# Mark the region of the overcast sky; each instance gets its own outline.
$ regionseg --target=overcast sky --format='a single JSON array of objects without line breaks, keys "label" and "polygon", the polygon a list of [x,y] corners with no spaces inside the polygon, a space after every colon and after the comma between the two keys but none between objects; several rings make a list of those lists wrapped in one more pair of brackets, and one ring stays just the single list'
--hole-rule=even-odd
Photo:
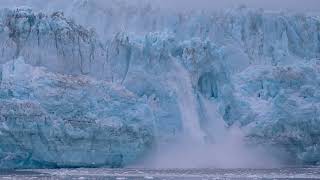
[{"label": "overcast sky", "polygon": [[211,9],[212,8],[230,8],[238,6],[242,4],[243,4],[249,7],[269,9],[276,10],[286,10],[284,9],[303,11],[320,11],[320,0],[159,0],[163,6],[171,7],[176,8],[182,7],[195,8],[207,8]]},{"label": "overcast sky", "polygon": [[[208,9],[218,9],[231,8],[236,7],[242,4],[246,5],[247,7],[260,8],[275,10],[285,10],[287,9],[296,11],[313,12],[320,11],[320,0],[144,0],[147,1],[152,2],[152,4],[158,4],[163,7],[168,8],[180,10],[178,9],[197,9],[201,8]],[[73,0],[0,0],[0,7],[10,4],[10,5],[14,4],[19,5],[23,4],[31,6],[37,4],[37,5],[41,4],[41,7],[54,3],[58,4],[62,6],[67,6],[73,2]],[[94,0],[97,1],[104,2],[105,5],[108,5],[108,2],[116,0]],[[124,1],[128,1],[131,3],[138,3],[142,0],[122,0]]]}]

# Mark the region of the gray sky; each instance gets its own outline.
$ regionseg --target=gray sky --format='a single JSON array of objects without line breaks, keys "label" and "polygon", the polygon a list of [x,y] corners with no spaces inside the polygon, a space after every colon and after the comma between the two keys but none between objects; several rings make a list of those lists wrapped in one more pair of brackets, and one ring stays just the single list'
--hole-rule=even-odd
[{"label": "gray sky", "polygon": [[[283,10],[287,9],[291,10],[308,12],[313,11],[320,11],[320,0],[145,0],[154,4],[156,3],[163,7],[167,8],[176,9],[178,10],[182,8],[193,9],[205,8],[206,9],[217,9],[230,8],[238,6],[244,4],[249,7],[260,8],[275,10]],[[0,7],[8,4],[12,5],[13,4],[38,4],[46,5],[58,2],[59,5],[63,5],[67,6],[69,4],[74,0],[0,0]],[[139,3],[139,0],[123,0],[132,3]],[[116,1],[114,0],[97,0],[103,2],[107,5],[109,1]]]},{"label": "gray sky", "polygon": [[[314,11],[320,11],[320,0],[159,0],[163,6],[165,6],[173,8],[193,8],[191,9],[198,8],[215,9],[236,7],[242,4],[243,4],[249,7],[257,8],[261,8],[275,10],[285,10],[287,9],[297,11],[303,11],[307,12]],[[148,1],[152,1],[154,0],[150,0]]]}]

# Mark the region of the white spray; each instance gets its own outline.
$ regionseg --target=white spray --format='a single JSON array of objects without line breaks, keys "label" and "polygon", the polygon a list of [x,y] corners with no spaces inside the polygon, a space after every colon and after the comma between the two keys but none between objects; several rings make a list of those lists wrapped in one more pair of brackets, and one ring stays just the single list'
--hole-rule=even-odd
[{"label": "white spray", "polygon": [[[151,158],[145,161],[142,166],[156,168],[257,168],[274,167],[279,164],[267,154],[263,149],[253,148],[249,148],[244,141],[245,135],[239,127],[227,127],[218,109],[218,103],[213,100],[208,99],[199,94],[199,99],[195,98],[197,94],[192,86],[190,75],[186,69],[178,61],[174,61],[173,70],[170,74],[169,83],[170,87],[173,88],[176,94],[182,118],[183,130],[182,136],[175,141],[169,144],[161,144],[151,156]],[[205,127],[201,127],[199,111],[203,114],[202,118],[206,121]],[[206,137],[212,137],[213,141],[205,141]],[[198,104],[201,108],[197,108]]]}]

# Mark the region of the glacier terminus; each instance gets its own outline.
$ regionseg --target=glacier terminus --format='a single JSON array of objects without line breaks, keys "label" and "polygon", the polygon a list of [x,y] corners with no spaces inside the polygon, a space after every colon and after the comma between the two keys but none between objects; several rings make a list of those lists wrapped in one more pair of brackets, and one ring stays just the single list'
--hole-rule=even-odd
[{"label": "glacier terminus", "polygon": [[[300,13],[271,11],[241,7],[220,11],[169,12],[148,5],[138,6],[130,4],[114,3],[107,7],[100,7],[99,1],[75,0],[65,9],[48,11],[33,6],[4,7],[0,9],[0,168],[61,168],[84,167],[129,167],[147,164],[157,167],[175,166],[182,167],[247,167],[274,164],[271,159],[278,159],[282,164],[305,165],[320,165],[320,16]],[[174,156],[186,162],[177,165],[169,159]],[[264,162],[257,164],[256,157]]]}]

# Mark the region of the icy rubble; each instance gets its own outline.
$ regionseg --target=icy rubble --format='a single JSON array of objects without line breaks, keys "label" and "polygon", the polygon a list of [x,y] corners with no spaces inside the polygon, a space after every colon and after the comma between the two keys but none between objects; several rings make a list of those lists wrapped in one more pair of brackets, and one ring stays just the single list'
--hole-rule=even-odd
[{"label": "icy rubble", "polygon": [[[114,166],[125,165],[140,158],[141,153],[150,150],[154,144],[168,144],[181,136],[197,139],[210,139],[210,143],[214,143],[217,134],[214,126],[224,123],[214,121],[222,119],[227,126],[239,125],[247,134],[248,143],[278,148],[288,152],[295,163],[316,164],[320,162],[319,134],[319,86],[320,30],[320,21],[316,17],[299,14],[272,12],[242,8],[216,13],[201,12],[166,14],[150,7],[138,9],[127,7],[120,18],[113,15],[118,11],[111,9],[91,11],[97,7],[86,1],[80,1],[85,4],[75,4],[71,17],[77,14],[92,14],[81,26],[65,17],[62,12],[49,15],[35,12],[28,8],[6,9],[0,10],[0,61],[3,65],[0,80],[0,107],[2,119],[11,118],[14,124],[10,127],[7,123],[0,125],[2,138],[7,139],[0,148],[2,167],[47,167],[90,166],[89,162],[94,162],[96,166]],[[37,120],[49,126],[42,125],[25,136],[25,131],[15,131],[24,115],[30,120],[38,119],[21,125],[35,128]],[[122,131],[113,127],[105,126],[104,123],[114,123],[126,128]],[[140,26],[134,23],[127,24],[128,19],[144,23]],[[204,106],[218,108],[210,112],[205,112]],[[107,20],[102,22],[90,21],[96,17]],[[80,125],[89,120],[97,124]],[[208,118],[206,113],[215,114],[216,118]],[[44,148],[34,148],[29,146],[34,144]],[[15,60],[19,56],[24,57],[25,65],[21,59]],[[112,132],[121,132],[121,136],[117,134],[108,135]],[[73,150],[80,144],[85,144],[79,149]],[[123,161],[119,160],[120,155],[112,152],[120,152]],[[126,25],[126,31],[121,30],[122,25]],[[46,71],[36,66],[46,66]],[[19,153],[8,154],[13,149]],[[11,106],[16,112],[8,111]],[[87,30],[86,26],[97,30]],[[110,98],[106,103],[105,96]]]}]

